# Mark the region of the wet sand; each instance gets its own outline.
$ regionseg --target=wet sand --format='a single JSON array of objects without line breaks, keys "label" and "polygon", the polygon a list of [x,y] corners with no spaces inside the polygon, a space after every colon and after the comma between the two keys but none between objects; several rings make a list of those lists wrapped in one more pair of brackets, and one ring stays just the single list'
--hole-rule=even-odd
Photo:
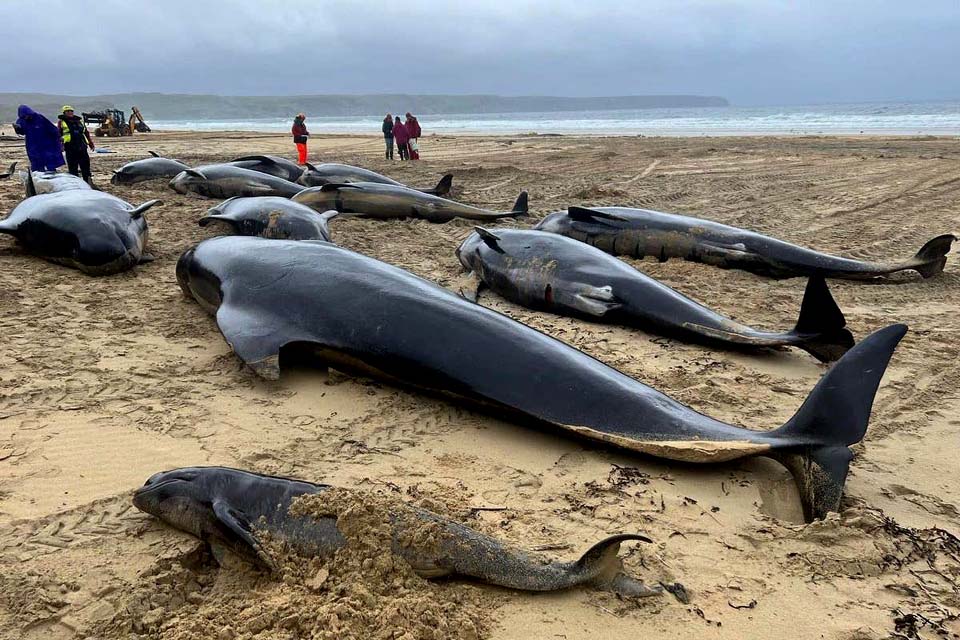
[{"label": "wet sand", "polygon": [[[590,590],[534,595],[477,587],[492,638],[845,638],[924,637],[960,633],[960,543],[960,489],[956,459],[960,444],[960,270],[955,252],[941,277],[879,285],[832,281],[830,287],[857,339],[894,321],[910,326],[879,391],[866,439],[856,448],[841,514],[803,526],[793,480],[778,464],[760,459],[699,467],[643,458],[528,429],[386,384],[313,369],[287,369],[278,383],[259,380],[229,351],[213,320],[177,287],[173,266],[183,249],[223,230],[196,226],[213,201],[178,195],[159,182],[121,188],[108,184],[111,170],[152,150],[197,165],[257,152],[296,157],[286,135],[244,133],[158,133],[98,142],[116,152],[92,156],[96,183],[134,204],[157,197],[166,203],[147,212],[155,262],[100,280],[26,255],[6,236],[0,241],[0,638],[130,637],[131,618],[157,620],[135,630],[146,637],[201,638],[191,625],[218,588],[216,567],[196,562],[194,541],[132,508],[129,493],[154,472],[175,466],[221,464],[346,486],[391,487],[406,496],[434,496],[460,507],[467,521],[521,547],[542,547],[549,557],[573,559],[608,533],[645,531],[656,543],[624,552],[629,570],[650,582],[681,581],[694,597],[686,606],[669,597],[633,601]],[[425,137],[418,163],[387,162],[380,137],[318,136],[311,141],[311,160],[359,164],[412,185],[432,185],[447,171],[455,174],[453,198],[496,210],[508,209],[521,189],[529,190],[532,219],[505,225],[524,226],[570,204],[635,206],[690,213],[842,255],[866,259],[909,258],[929,237],[960,231],[960,148],[956,139],[890,138]],[[524,310],[486,292],[479,302],[544,331],[713,417],[758,429],[774,428],[790,417],[826,368],[798,349],[734,354],[632,331]],[[787,329],[796,321],[804,280],[775,281],[689,263],[627,260],[653,277],[738,320],[763,328]],[[452,287],[461,272],[453,250],[472,229],[471,222],[337,220],[330,225],[335,242]],[[239,620],[231,632],[238,638],[297,638],[280,624],[254,625]],[[0,182],[0,211],[10,212],[23,195],[14,179]],[[0,165],[25,157],[19,144],[0,141]],[[240,581],[234,596],[248,597]]]}]

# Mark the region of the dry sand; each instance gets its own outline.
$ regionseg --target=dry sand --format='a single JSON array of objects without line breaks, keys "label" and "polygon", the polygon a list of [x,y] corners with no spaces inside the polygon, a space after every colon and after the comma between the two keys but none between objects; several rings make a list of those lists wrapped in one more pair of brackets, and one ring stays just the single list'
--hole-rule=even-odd
[{"label": "dry sand", "polygon": [[[229,617],[217,638],[304,638],[312,601],[298,584],[268,584],[236,567],[219,570],[196,542],[132,508],[129,493],[155,471],[182,465],[220,464],[445,502],[482,530],[556,558],[573,559],[597,540],[613,532],[646,532],[656,543],[625,551],[628,569],[650,582],[680,580],[694,597],[687,606],[670,597],[632,601],[589,590],[533,595],[454,583],[422,584],[437,593],[436,606],[410,609],[407,618],[423,617],[441,637],[542,638],[804,638],[955,637],[960,631],[960,545],[960,479],[960,390],[960,270],[955,253],[940,278],[883,285],[831,282],[833,292],[857,337],[897,320],[911,325],[878,394],[870,429],[852,465],[843,512],[813,525],[800,525],[796,494],[786,470],[762,458],[699,468],[600,450],[372,381],[308,369],[287,370],[276,384],[258,379],[233,356],[211,318],[177,288],[173,267],[183,249],[220,231],[195,224],[212,201],[177,195],[161,183],[125,188],[108,184],[110,170],[151,150],[195,164],[260,152],[294,155],[286,135],[161,133],[100,142],[117,153],[93,156],[96,181],[134,204],[159,196],[166,204],[147,213],[155,262],[100,280],[26,255],[8,238],[0,243],[0,638],[210,637],[196,617],[218,602]],[[875,259],[910,256],[931,236],[960,230],[960,150],[957,140],[928,138],[729,138],[425,137],[422,160],[415,164],[383,161],[379,137],[313,138],[312,159],[360,164],[411,184],[432,184],[445,172],[454,172],[457,200],[504,210],[527,188],[535,218],[570,204],[619,204],[689,212],[843,255]],[[687,345],[627,329],[586,323],[521,309],[487,293],[480,302],[547,332],[712,416],[758,429],[774,428],[790,416],[826,368],[802,352],[787,350],[751,356]],[[702,302],[754,326],[784,329],[794,324],[804,281],[773,281],[686,262],[632,264]],[[460,273],[453,251],[472,224],[343,220],[332,223],[334,241],[451,287]],[[344,629],[340,637],[390,637],[384,626],[410,631],[396,615],[382,617],[376,634]],[[23,196],[18,183],[0,181],[0,211],[10,211]],[[2,142],[0,164],[25,157],[19,144]],[[331,637],[328,612],[317,618],[314,637]]]}]

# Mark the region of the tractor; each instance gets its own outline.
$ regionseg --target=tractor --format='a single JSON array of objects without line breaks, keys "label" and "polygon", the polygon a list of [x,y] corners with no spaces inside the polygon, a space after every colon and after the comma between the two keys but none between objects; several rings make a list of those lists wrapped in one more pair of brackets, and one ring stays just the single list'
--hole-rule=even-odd
[{"label": "tractor", "polygon": [[88,112],[82,112],[83,123],[98,125],[94,132],[95,136],[100,137],[106,136],[110,137],[131,136],[134,131],[143,132],[152,131],[144,121],[138,107],[132,107],[132,112],[129,121],[126,120],[124,112],[117,109],[107,109],[102,111]]}]

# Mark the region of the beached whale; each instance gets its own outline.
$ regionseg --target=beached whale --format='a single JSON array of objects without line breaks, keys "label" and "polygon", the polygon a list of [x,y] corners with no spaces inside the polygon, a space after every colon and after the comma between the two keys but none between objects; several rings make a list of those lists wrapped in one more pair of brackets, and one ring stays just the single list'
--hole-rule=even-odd
[{"label": "beached whale", "polygon": [[223,199],[234,197],[271,196],[290,197],[300,192],[304,187],[284,179],[264,173],[227,164],[203,165],[202,166],[182,171],[170,181],[169,186],[180,194],[193,193],[206,197]]},{"label": "beached whale", "polygon": [[[295,500],[332,490],[331,486],[219,467],[191,467],[156,473],[134,494],[133,503],[139,509],[208,542],[218,558],[225,549],[270,570],[276,565],[262,539],[266,536],[302,557],[330,557],[348,541],[337,528],[337,513],[324,517],[298,512]],[[531,591],[553,591],[587,584],[631,596],[646,596],[662,593],[662,586],[648,586],[624,573],[622,563],[617,556],[621,542],[651,540],[639,534],[614,535],[595,544],[576,562],[548,562],[507,546],[493,538],[431,512],[400,503],[383,514],[392,536],[384,540],[382,553],[395,553],[422,577],[461,576],[512,589]],[[415,532],[426,525],[433,533],[431,541],[418,544]]]},{"label": "beached whale", "polygon": [[560,234],[585,242],[614,255],[652,256],[664,261],[670,258],[681,258],[725,268],[740,269],[776,279],[815,276],[846,279],[871,279],[900,271],[915,270],[925,279],[942,272],[955,235],[946,234],[936,237],[926,243],[913,258],[899,262],[883,263],[869,262],[833,256],[746,230],[702,219],[648,210],[619,207],[603,207],[591,208],[571,207],[566,211],[554,212],[545,217],[535,228],[539,230]]},{"label": "beached whale", "polygon": [[232,160],[227,164],[268,174],[296,183],[304,172],[304,168],[292,161],[278,156],[266,155],[251,155]]},{"label": "beached whale", "polygon": [[330,240],[328,221],[341,214],[334,210],[321,214],[306,206],[288,199],[274,196],[261,197],[237,197],[229,199],[209,209],[206,216],[199,220],[199,226],[206,226],[214,222],[221,222],[230,226],[236,235],[253,236],[274,239],[303,240]]},{"label": "beached whale", "polygon": [[152,180],[165,179],[169,180],[190,167],[184,163],[176,160],[159,156],[156,152],[150,151],[152,157],[130,162],[115,170],[111,178],[111,183],[115,185],[129,185]]},{"label": "beached whale", "polygon": [[300,242],[231,236],[207,240],[186,251],[177,262],[177,278],[182,289],[212,315],[234,352],[258,374],[269,379],[279,378],[281,350],[303,357],[313,356],[339,369],[376,377],[473,403],[486,410],[632,451],[685,462],[721,462],[754,455],[773,457],[784,463],[795,476],[807,518],[819,518],[838,506],[852,454],[848,446],[863,439],[877,387],[895,347],[908,328],[897,324],[878,331],[847,352],[820,381],[792,419],[773,431],[751,430],[709,418],[568,345],[396,267],[325,242]]},{"label": "beached whale", "polygon": [[419,218],[434,222],[446,222],[457,217],[478,220],[491,220],[528,215],[527,192],[523,190],[515,203],[512,212],[495,212],[445,199],[402,186],[363,182],[344,184],[328,184],[318,187],[310,187],[297,194],[292,199],[319,211],[335,210],[345,213],[354,213],[364,217],[380,219]]},{"label": "beached whale", "polygon": [[[494,231],[478,228],[457,248],[457,256],[463,266],[477,276],[478,281],[509,300],[526,307],[606,322],[630,325],[682,339],[730,348],[792,346],[804,349],[822,361],[833,361],[843,355],[855,342],[823,278],[814,276],[808,283],[795,329],[784,332],[762,331],[732,320],[704,306],[596,248],[564,236],[532,230],[498,229]],[[476,299],[476,289],[468,297]]]},{"label": "beached whale", "polygon": [[152,260],[151,256],[143,254],[148,234],[147,221],[142,214],[160,201],[152,200],[135,207],[112,195],[92,190],[68,190],[29,197],[21,202],[6,219],[0,221],[0,232],[13,236],[27,251],[50,261],[77,269],[91,275],[108,275],[127,270],[139,263]]},{"label": "beached whale", "polygon": [[[318,165],[307,163],[307,168],[300,177],[298,182],[308,187],[321,186],[327,184],[340,184],[362,182],[388,184],[399,186],[408,186],[386,176],[364,168],[336,163],[325,163]],[[408,187],[429,194],[441,196],[447,196],[452,186],[453,174],[445,174],[434,188],[420,188]]]},{"label": "beached whale", "polygon": [[36,171],[21,174],[27,197],[37,195],[79,190],[84,191],[92,190],[90,185],[79,177],[71,174],[53,171]]}]

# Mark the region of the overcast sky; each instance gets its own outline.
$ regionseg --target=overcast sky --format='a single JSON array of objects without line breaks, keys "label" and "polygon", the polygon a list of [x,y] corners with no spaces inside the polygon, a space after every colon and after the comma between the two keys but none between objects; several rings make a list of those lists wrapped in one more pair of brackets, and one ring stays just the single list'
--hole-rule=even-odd
[{"label": "overcast sky", "polygon": [[37,3],[1,0],[0,92],[32,91],[76,95],[136,91],[258,95],[355,93],[480,93],[577,96],[687,93],[724,96],[738,105],[960,98],[960,0],[783,0],[503,0],[497,3],[448,0],[357,1],[331,0],[183,1],[46,0]]}]

